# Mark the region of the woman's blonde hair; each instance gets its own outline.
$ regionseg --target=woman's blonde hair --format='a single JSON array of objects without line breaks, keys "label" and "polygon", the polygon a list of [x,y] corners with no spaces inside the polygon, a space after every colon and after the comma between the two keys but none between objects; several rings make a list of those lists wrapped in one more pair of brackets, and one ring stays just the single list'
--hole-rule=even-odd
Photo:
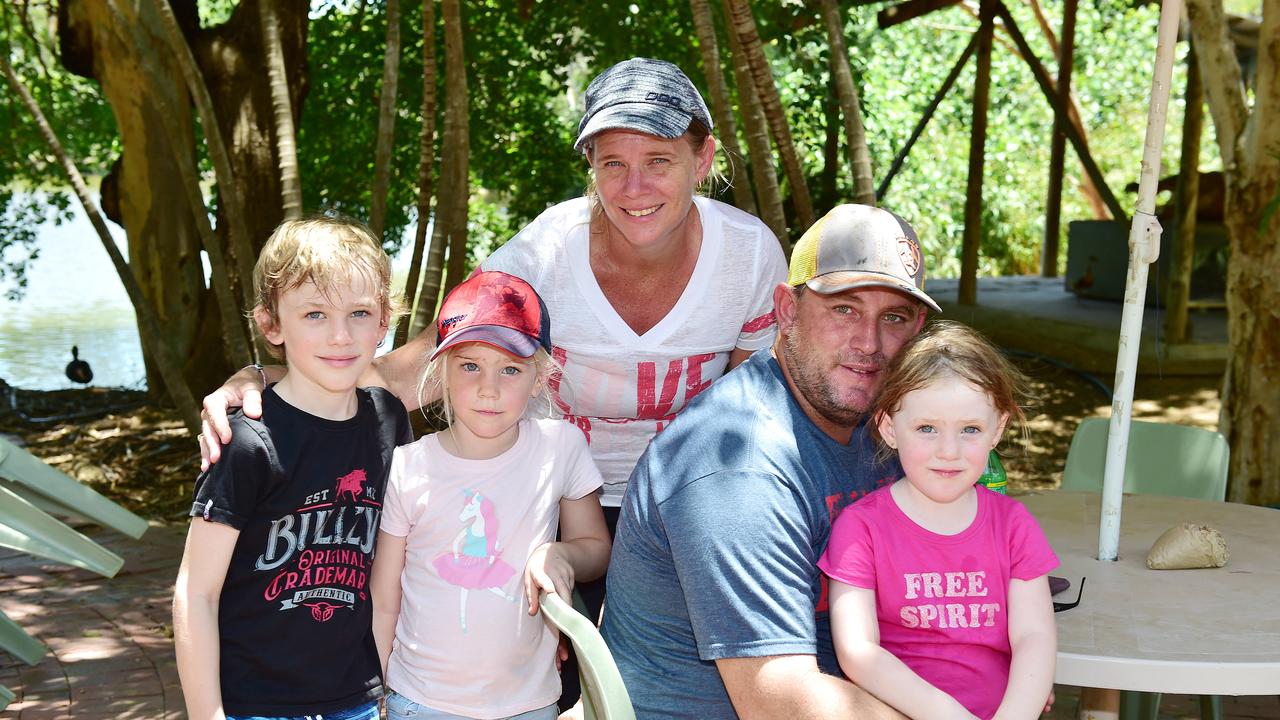
[{"label": "woman's blonde hair", "polygon": [[[347,217],[315,216],[302,219],[284,221],[275,229],[260,253],[252,275],[255,300],[254,317],[263,312],[270,327],[279,323],[278,304],[283,293],[310,281],[327,298],[357,277],[363,279],[376,290],[382,312],[382,324],[388,326],[402,313],[401,299],[390,294],[391,276],[390,261],[372,232],[363,223]],[[271,354],[277,358],[284,358],[284,347],[267,342]],[[262,334],[261,323],[254,324]]]},{"label": "woman's blonde hair", "polygon": [[[448,391],[449,371],[449,360],[458,349],[474,343],[463,342],[455,345],[428,361],[420,377],[417,389],[419,401],[439,391],[437,415],[447,425],[452,425],[453,417]],[[562,368],[544,348],[538,347],[530,358],[521,358],[505,353],[519,362],[524,362],[533,366],[541,385],[538,395],[531,398],[526,407],[524,417],[549,417],[553,415],[554,409],[550,385],[554,382],[559,382]],[[426,405],[422,404],[421,411],[426,421],[431,422]]]},{"label": "woman's blonde hair", "polygon": [[939,320],[932,323],[919,335],[904,347],[889,365],[872,410],[871,429],[874,437],[881,443],[882,455],[892,456],[892,449],[887,447],[879,433],[878,422],[882,416],[891,416],[900,409],[903,398],[910,392],[926,387],[943,378],[956,377],[988,395],[996,411],[1021,427],[1025,436],[1025,409],[1033,401],[1028,378],[979,332],[954,321]]}]

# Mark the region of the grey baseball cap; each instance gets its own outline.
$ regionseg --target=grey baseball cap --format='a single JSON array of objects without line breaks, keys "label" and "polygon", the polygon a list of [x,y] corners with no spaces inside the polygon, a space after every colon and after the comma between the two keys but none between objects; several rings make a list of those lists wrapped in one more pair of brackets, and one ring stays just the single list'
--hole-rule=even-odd
[{"label": "grey baseball cap", "polygon": [[789,285],[796,286],[803,284],[818,293],[829,294],[860,287],[878,287],[895,290],[915,297],[936,311],[941,312],[939,305],[924,292],[925,270],[917,234],[906,221],[892,212],[866,205],[844,204],[835,207],[809,229],[793,247],[789,272]]},{"label": "grey baseball cap", "polygon": [[584,152],[591,137],[605,130],[618,129],[634,131],[670,139],[682,136],[694,118],[712,130],[713,124],[705,102],[689,78],[674,63],[646,58],[632,58],[613,65],[592,80],[585,93],[585,112],[579,126],[579,134],[574,146],[575,151]]}]

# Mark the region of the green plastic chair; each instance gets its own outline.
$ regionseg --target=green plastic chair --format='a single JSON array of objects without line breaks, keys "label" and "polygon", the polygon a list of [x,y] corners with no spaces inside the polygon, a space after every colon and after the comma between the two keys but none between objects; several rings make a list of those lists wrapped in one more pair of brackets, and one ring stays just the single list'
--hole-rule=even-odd
[{"label": "green plastic chair", "polygon": [[[1229,460],[1229,445],[1219,432],[1186,426],[1134,420],[1131,424],[1123,487],[1125,493],[1146,494],[1221,501],[1225,498]],[[1106,450],[1110,419],[1097,417],[1083,420],[1075,432],[1068,452],[1061,486],[1063,490],[1086,491],[1102,491]]]},{"label": "green plastic chair", "polygon": [[[1229,446],[1223,435],[1217,432],[1188,426],[1133,420],[1131,424],[1123,487],[1126,493],[1158,495],[1217,501],[1225,500],[1229,463]],[[1110,418],[1083,419],[1075,432],[1068,453],[1061,486],[1063,490],[1100,492],[1102,488]],[[1157,720],[1161,694],[1121,691],[1121,720]],[[1221,700],[1220,696],[1202,695],[1200,699],[1201,719],[1221,720]]]},{"label": "green plastic chair", "polygon": [[603,639],[592,622],[558,595],[544,592],[541,596],[541,611],[551,624],[569,637],[578,659],[584,709],[585,720],[635,720],[636,715],[618,669]]},{"label": "green plastic chair", "polygon": [[146,520],[129,511],[56,469],[48,465],[13,443],[0,437],[0,487],[7,489],[48,513],[61,516],[79,516],[136,539],[141,538],[148,526]]}]

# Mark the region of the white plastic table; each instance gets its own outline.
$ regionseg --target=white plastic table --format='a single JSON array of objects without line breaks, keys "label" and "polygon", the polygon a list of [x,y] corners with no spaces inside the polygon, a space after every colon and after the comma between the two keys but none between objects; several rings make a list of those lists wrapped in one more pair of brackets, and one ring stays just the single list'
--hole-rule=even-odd
[{"label": "white plastic table", "polygon": [[[1118,561],[1097,561],[1100,494],[1052,491],[1017,497],[1033,512],[1062,562],[1052,574],[1070,579],[1072,586],[1053,600],[1074,601],[1082,577],[1087,577],[1080,606],[1055,614],[1058,631],[1056,682],[1076,686],[1154,692],[1219,695],[1280,695],[1280,510],[1238,504],[1144,495],[1124,495]],[[1230,555],[1227,566],[1216,569],[1157,571],[1146,568],[1145,558],[1152,544],[1168,528],[1183,521],[1214,526],[1224,534]]]}]

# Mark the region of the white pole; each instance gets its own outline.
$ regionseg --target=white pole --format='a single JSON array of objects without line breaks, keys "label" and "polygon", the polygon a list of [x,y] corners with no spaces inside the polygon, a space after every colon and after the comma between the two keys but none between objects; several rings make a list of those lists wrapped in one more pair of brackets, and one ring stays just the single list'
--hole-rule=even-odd
[{"label": "white pole", "polygon": [[1164,0],[1161,10],[1156,57],[1136,209],[1129,236],[1129,261],[1119,340],[1119,347],[1103,486],[1099,535],[1099,559],[1111,561],[1117,560],[1124,475],[1138,353],[1140,342],[1149,264],[1158,259],[1161,228],[1154,214],[1154,203],[1162,150],[1181,0]]}]

